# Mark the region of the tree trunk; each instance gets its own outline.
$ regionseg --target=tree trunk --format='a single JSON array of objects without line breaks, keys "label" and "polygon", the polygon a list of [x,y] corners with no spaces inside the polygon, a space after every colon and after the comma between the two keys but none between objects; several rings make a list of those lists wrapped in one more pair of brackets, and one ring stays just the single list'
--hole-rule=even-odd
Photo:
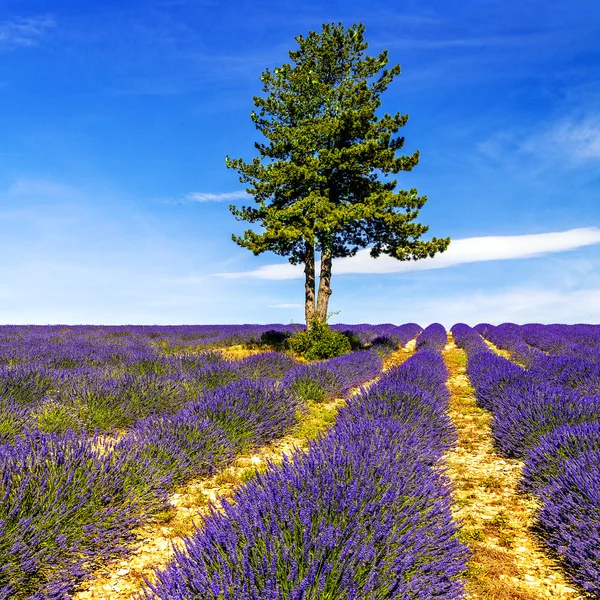
[{"label": "tree trunk", "polygon": [[310,324],[315,318],[315,258],[314,245],[306,241],[305,266],[305,315],[306,327],[308,328]]},{"label": "tree trunk", "polygon": [[324,322],[326,321],[328,314],[328,308],[329,298],[332,293],[330,286],[331,279],[332,259],[332,255],[331,248],[326,246],[321,253],[321,265],[319,285],[317,304],[315,316],[319,321]]}]

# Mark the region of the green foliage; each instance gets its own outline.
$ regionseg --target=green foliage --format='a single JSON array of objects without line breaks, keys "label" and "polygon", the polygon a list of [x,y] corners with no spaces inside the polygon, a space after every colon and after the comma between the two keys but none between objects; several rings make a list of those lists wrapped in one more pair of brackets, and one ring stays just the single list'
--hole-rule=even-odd
[{"label": "green foliage", "polygon": [[268,330],[262,334],[258,343],[259,347],[267,347],[279,351],[284,350],[287,345],[287,340],[292,334],[286,331]]},{"label": "green foliage", "polygon": [[298,378],[290,387],[291,390],[306,403],[321,403],[326,399],[327,393],[327,387],[323,381],[318,381],[309,376]]},{"label": "green foliage", "polygon": [[359,350],[363,349],[364,347],[358,335],[354,332],[350,330],[346,330],[341,333],[349,340],[352,351]]},{"label": "green foliage", "polygon": [[115,338],[119,338],[128,336],[132,333],[131,332],[127,330],[118,330],[114,331],[110,331],[108,332],[103,336],[107,339]]},{"label": "green foliage", "polygon": [[314,320],[306,330],[297,332],[288,338],[287,343],[290,349],[308,360],[333,358],[352,351],[352,344],[348,336],[341,332],[332,330],[327,323]]},{"label": "green foliage", "polygon": [[54,402],[50,402],[42,405],[35,413],[35,419],[39,430],[44,433],[52,433],[63,434],[69,429],[76,431],[81,431],[83,427],[80,416],[80,411],[76,409],[82,407],[75,407]]},{"label": "green foliage", "polygon": [[[370,246],[371,257],[387,254],[399,260],[414,260],[431,256],[446,249],[451,240],[432,238],[430,242],[417,241],[429,228],[413,222],[426,201],[426,196],[419,197],[416,190],[393,192],[397,180],[380,183],[373,171],[389,172],[410,171],[419,162],[419,150],[411,156],[395,157],[395,151],[403,147],[405,138],[390,139],[408,121],[408,115],[385,115],[380,119],[374,113],[381,103],[379,97],[400,70],[400,65],[384,70],[376,82],[367,82],[388,64],[387,49],[377,57],[361,57],[368,44],[363,42],[364,24],[354,25],[346,31],[341,23],[331,26],[323,23],[322,35],[311,31],[308,37],[296,36],[301,49],[288,53],[295,66],[287,63],[271,72],[267,69],[260,78],[268,98],[253,97],[254,104],[261,109],[260,116],[252,110],[251,118],[262,134],[270,140],[270,145],[254,143],[261,156],[248,163],[226,156],[226,165],[241,173],[240,182],[254,185],[247,190],[259,207],[229,208],[237,220],[260,224],[264,230],[260,234],[248,229],[242,236],[231,236],[236,243],[257,255],[268,250],[288,258],[293,265],[305,262],[308,244],[334,258],[355,255],[359,249]],[[265,166],[259,162],[266,158],[273,160]]]},{"label": "green foliage", "polygon": [[86,396],[80,414],[87,430],[92,432],[97,428],[101,434],[116,428],[128,427],[134,420],[133,415],[127,410],[122,398],[117,396],[105,395],[101,393],[97,393],[89,392]]}]

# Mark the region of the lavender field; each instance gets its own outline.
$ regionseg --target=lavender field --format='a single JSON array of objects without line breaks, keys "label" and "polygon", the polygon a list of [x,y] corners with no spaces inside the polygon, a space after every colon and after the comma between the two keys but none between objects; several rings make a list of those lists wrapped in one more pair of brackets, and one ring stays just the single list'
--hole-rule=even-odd
[{"label": "lavender field", "polygon": [[[0,599],[74,598],[101,568],[134,555],[140,526],[158,520],[170,506],[172,494],[187,482],[215,476],[242,456],[290,435],[315,407],[336,399],[345,399],[326,430],[264,471],[237,486],[231,498],[210,509],[202,523],[174,552],[167,566],[142,582],[136,595],[89,591],[88,598],[291,600],[320,599],[453,599],[488,596],[477,590],[475,573],[480,547],[464,534],[463,523],[455,515],[457,481],[445,458],[462,444],[463,433],[452,414],[453,392],[449,382],[449,348],[464,357],[464,376],[472,384],[478,408],[489,415],[495,453],[523,469],[517,493],[537,501],[539,508],[530,532],[565,580],[566,598],[600,598],[600,325],[454,325],[449,332],[437,322],[425,328],[413,323],[402,325],[337,325],[332,328],[353,333],[357,349],[334,359],[304,361],[277,345],[294,328],[283,325],[195,326],[0,326]],[[496,597],[555,597],[541,585],[533,595]],[[227,350],[244,348],[242,359]]]}]

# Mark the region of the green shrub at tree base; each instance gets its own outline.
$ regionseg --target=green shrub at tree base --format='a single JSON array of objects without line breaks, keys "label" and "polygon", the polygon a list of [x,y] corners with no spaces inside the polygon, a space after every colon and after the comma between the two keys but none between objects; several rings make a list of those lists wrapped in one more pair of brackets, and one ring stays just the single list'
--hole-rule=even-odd
[{"label": "green shrub at tree base", "polygon": [[290,349],[301,356],[309,360],[333,358],[352,351],[352,345],[348,336],[341,332],[332,330],[327,323],[314,320],[311,322],[307,330],[297,332],[288,338],[287,344]]}]

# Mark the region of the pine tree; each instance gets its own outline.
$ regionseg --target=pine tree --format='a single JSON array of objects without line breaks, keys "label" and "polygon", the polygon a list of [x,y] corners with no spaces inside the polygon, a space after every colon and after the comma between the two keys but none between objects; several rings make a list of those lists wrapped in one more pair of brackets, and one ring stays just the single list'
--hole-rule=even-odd
[{"label": "pine tree", "polygon": [[[404,146],[404,137],[390,139],[408,121],[408,115],[385,115],[380,120],[374,113],[381,103],[379,97],[400,70],[400,65],[384,70],[376,82],[369,84],[367,80],[388,64],[387,49],[377,57],[361,58],[368,45],[364,40],[364,24],[354,25],[347,30],[340,24],[323,24],[322,35],[311,31],[308,37],[296,36],[300,49],[288,53],[295,67],[287,63],[271,72],[267,68],[260,78],[268,98],[253,97],[254,106],[261,108],[259,116],[252,110],[251,119],[271,144],[254,144],[261,156],[248,163],[226,156],[226,166],[240,172],[240,182],[253,184],[246,191],[253,195],[258,207],[228,207],[237,220],[260,224],[265,229],[261,234],[249,229],[241,236],[232,235],[233,241],[257,255],[269,251],[288,258],[291,264],[304,264],[306,323],[326,320],[331,289],[332,259],[355,255],[359,249],[369,247],[372,258],[385,254],[402,261],[431,257],[449,247],[450,239],[418,240],[429,228],[414,221],[428,197],[417,195],[417,189],[393,191],[397,181],[378,182],[374,169],[385,173],[411,170],[419,161],[419,150],[411,156],[395,157],[395,152]],[[317,296],[315,266],[316,254],[320,253],[320,276]],[[272,161],[265,165],[260,163],[265,157]]]}]

